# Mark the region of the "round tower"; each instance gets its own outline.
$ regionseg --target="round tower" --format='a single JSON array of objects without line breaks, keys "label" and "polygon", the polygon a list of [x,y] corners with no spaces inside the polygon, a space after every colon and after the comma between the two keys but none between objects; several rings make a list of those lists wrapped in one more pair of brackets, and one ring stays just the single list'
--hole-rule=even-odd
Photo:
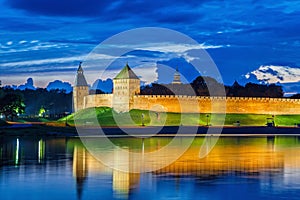
[{"label": "round tower", "polygon": [[125,66],[120,72],[113,80],[113,108],[118,112],[127,112],[133,107],[134,99],[133,100],[134,95],[139,94],[140,94],[140,80],[128,65],[127,63]]},{"label": "round tower", "polygon": [[80,62],[77,72],[76,78],[75,80],[75,84],[73,88],[73,102],[74,112],[76,112],[80,110],[85,108],[85,96],[89,95],[89,88],[86,80],[84,76],[82,66],[81,67],[82,62]]}]

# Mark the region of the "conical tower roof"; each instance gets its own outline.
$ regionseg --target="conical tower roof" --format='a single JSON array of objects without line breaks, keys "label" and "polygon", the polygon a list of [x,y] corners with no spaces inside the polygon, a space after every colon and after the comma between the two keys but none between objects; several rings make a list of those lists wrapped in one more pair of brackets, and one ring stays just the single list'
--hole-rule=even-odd
[{"label": "conical tower roof", "polygon": [[235,79],[235,81],[232,86],[233,87],[241,87],[241,86]]},{"label": "conical tower roof", "polygon": [[75,82],[75,86],[88,86],[87,82],[84,76],[82,66],[81,67],[82,62],[80,62],[77,72],[77,74]]},{"label": "conical tower roof", "polygon": [[137,76],[132,70],[127,63],[125,66],[118,74],[114,79],[140,79]]}]

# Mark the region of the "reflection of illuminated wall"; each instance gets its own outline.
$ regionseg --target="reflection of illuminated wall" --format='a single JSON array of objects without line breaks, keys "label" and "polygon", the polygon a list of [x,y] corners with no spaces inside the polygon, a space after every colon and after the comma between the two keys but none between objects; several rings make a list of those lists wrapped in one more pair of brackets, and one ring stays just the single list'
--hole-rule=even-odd
[{"label": "reflection of illuminated wall", "polygon": [[[246,143],[233,146],[229,144],[215,146],[208,156],[202,159],[199,158],[199,152],[200,146],[194,145],[187,151],[174,163],[162,169],[157,171],[157,173],[196,174],[202,175],[209,174],[216,174],[232,172],[256,173],[271,169],[277,171],[281,171],[284,166],[284,155],[279,151],[274,151],[274,145],[269,144],[265,138],[257,139],[257,143],[249,144]],[[127,186],[132,184],[128,174],[110,170],[87,153],[86,156],[86,160],[89,171],[92,171],[102,173],[113,173],[114,188],[131,188]],[[141,162],[142,158],[138,157],[133,158],[129,158],[122,154],[120,150],[117,150],[113,152],[107,152],[107,155],[111,157],[114,161],[114,166],[129,171]],[[155,158],[153,156],[153,160],[149,160],[145,167],[152,165],[156,162],[164,162],[168,156],[170,156],[175,152],[173,151],[163,157]],[[120,180],[119,184],[114,181]],[[127,168],[123,166],[127,164]],[[74,162],[76,161],[74,157]]]},{"label": "reflection of illuminated wall", "polygon": [[138,185],[140,176],[139,175],[139,174],[124,172],[117,170],[115,170],[119,168],[126,169],[126,171],[130,171],[130,168],[134,167],[134,165],[135,161],[131,158],[130,159],[129,154],[124,154],[122,150],[118,149],[115,149],[114,154],[114,167],[117,168],[113,170],[113,190],[115,191],[115,195],[118,197],[126,198],[129,193],[130,190]]},{"label": "reflection of illuminated wall", "polygon": [[[92,173],[103,173],[112,174],[113,178],[113,189],[115,193],[118,197],[126,197],[129,193],[130,189],[134,188],[139,182],[139,174],[123,172],[116,170],[112,170],[104,165],[93,157],[93,156],[88,153],[85,148],[81,146],[76,145],[74,146],[73,161],[73,175],[76,179],[77,183],[77,190],[80,195],[85,180],[89,171]],[[112,154],[112,159],[114,159],[116,168],[121,165],[127,165],[129,171],[130,165],[133,161],[127,157],[127,158],[121,155],[120,151],[117,151]]]},{"label": "reflection of illuminated wall", "polygon": [[88,171],[87,168],[86,156],[87,152],[86,152],[85,148],[79,146],[75,146],[74,148],[73,159],[73,175],[76,179],[76,185],[78,198],[80,199],[82,195],[83,187]]},{"label": "reflection of illuminated wall", "polygon": [[86,152],[85,148],[76,146],[74,147],[73,162],[73,176],[77,178],[85,178],[87,173],[87,167],[86,156]]},{"label": "reflection of illuminated wall", "polygon": [[210,175],[216,175],[226,173],[258,173],[266,171],[281,172],[284,167],[284,157],[282,153],[272,151],[272,148],[270,148],[266,145],[250,145],[244,146],[240,145],[240,146],[229,147],[219,146],[215,146],[211,153],[206,157],[202,159],[199,159],[199,148],[191,148],[180,157],[177,161],[170,165],[162,169],[157,171],[157,173],[188,174],[203,176]]}]

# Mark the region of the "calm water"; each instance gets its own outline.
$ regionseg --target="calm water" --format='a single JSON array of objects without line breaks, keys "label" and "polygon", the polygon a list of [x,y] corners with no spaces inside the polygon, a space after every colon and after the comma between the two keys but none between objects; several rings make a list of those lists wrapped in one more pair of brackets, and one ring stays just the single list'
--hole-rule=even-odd
[{"label": "calm water", "polygon": [[[277,137],[222,137],[209,155],[203,159],[199,159],[199,150],[204,138],[197,138],[189,149],[174,163],[154,172],[143,173],[139,174],[122,172],[106,167],[95,159],[83,146],[79,139],[73,138],[5,138],[0,139],[0,199],[110,199],[207,199],[211,200],[216,199],[300,199],[300,143],[298,137]],[[113,143],[134,151],[152,151],[168,144],[171,138],[133,139],[123,139],[113,139]],[[122,162],[123,158],[116,159],[116,152],[107,149],[106,154],[115,162]],[[169,155],[164,155],[156,162],[162,162]],[[180,142],[185,143],[186,138],[182,138]],[[183,148],[179,144],[178,149]],[[170,156],[175,152],[171,151]],[[137,161],[133,159],[133,163]]]}]

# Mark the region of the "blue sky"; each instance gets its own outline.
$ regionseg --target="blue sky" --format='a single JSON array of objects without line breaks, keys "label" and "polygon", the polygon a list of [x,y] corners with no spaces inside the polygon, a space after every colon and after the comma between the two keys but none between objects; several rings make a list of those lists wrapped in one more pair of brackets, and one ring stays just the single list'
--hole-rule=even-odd
[{"label": "blue sky", "polygon": [[[161,2],[151,1],[144,1],[72,0],[0,0],[0,67],[1,71],[0,76],[3,85],[13,84],[17,85],[24,84],[29,77],[33,77],[34,85],[38,87],[44,87],[50,82],[58,79],[73,84],[78,62],[84,60],[87,54],[101,42],[111,36],[120,32],[135,28],[146,27],[160,27],[172,29],[186,34],[198,42],[202,47],[206,49],[218,67],[225,84],[230,85],[236,80],[243,84],[249,81],[255,82],[280,83],[284,86],[285,91],[291,93],[300,91],[300,55],[300,1],[246,0],[234,0],[230,1],[220,0],[211,1],[207,0],[177,1],[166,0]],[[120,63],[128,62],[146,82],[156,81],[161,82],[167,82],[172,75],[159,74],[159,64],[163,63],[173,68],[177,65],[182,72],[188,71],[192,47],[184,51],[179,45],[171,57],[169,52],[165,52],[166,44],[162,44],[161,48],[157,50],[146,48],[132,53],[133,56],[124,56]],[[139,70],[140,62],[151,59],[151,66],[145,70]],[[193,75],[186,72],[186,80],[192,79]],[[152,64],[157,57],[157,65]],[[94,79],[90,79],[89,84],[93,84]],[[117,72],[112,71],[111,77]],[[86,66],[87,73],[90,68]]]}]

